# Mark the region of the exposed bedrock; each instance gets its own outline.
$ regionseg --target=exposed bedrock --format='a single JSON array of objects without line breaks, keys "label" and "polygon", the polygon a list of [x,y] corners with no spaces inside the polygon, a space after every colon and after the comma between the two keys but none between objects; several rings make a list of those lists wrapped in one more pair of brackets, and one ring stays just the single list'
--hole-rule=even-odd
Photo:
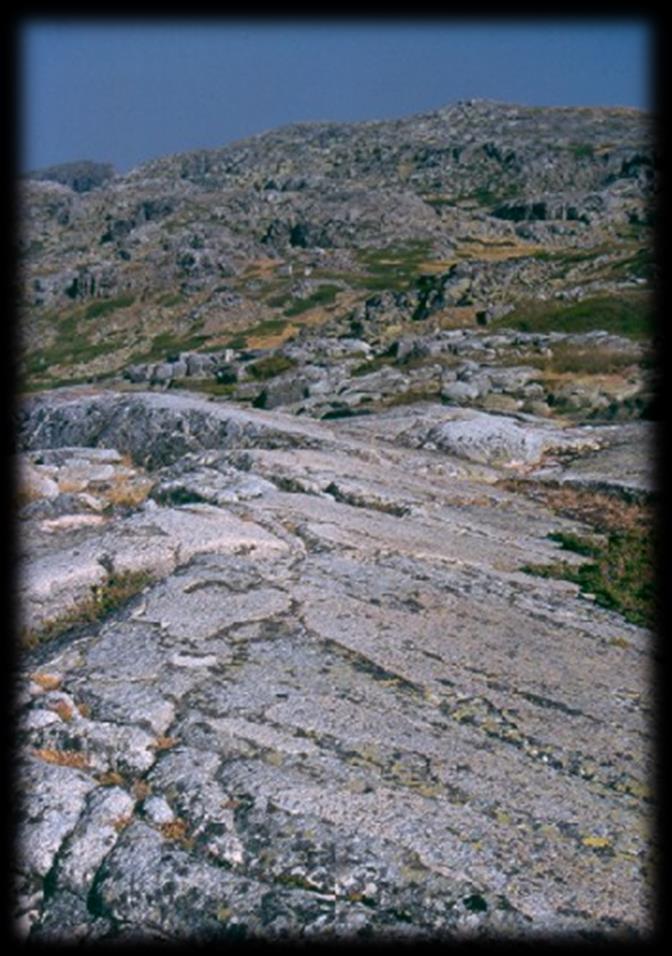
[{"label": "exposed bedrock", "polygon": [[[581,532],[581,522],[554,514],[538,501],[505,489],[496,479],[528,467],[566,470],[624,448],[602,431],[565,430],[565,454],[543,464],[546,436],[561,440],[563,430],[541,419],[515,419],[431,405],[329,423],[166,394],[69,393],[29,401],[22,416],[21,606],[38,634],[56,616],[70,614],[69,628],[26,651],[18,680],[18,926],[31,939],[51,941],[247,940],[442,940],[566,934],[566,938],[639,939],[651,929],[651,650],[649,633],[580,595],[574,583],[524,574],[523,564],[555,560],[559,548],[548,532]],[[76,617],[90,594],[106,594],[130,572],[143,574],[135,591],[101,613]],[[484,461],[477,444],[496,422],[510,458]]]}]

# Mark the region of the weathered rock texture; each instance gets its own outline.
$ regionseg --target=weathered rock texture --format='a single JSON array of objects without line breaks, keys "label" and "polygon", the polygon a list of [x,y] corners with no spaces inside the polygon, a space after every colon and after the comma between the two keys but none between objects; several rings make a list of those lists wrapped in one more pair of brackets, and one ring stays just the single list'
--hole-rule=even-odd
[{"label": "weathered rock texture", "polygon": [[227,146],[152,160],[119,177],[102,164],[70,164],[37,172],[21,183],[20,304],[25,330],[22,366],[27,379],[45,385],[126,373],[133,380],[163,386],[196,370],[179,366],[178,353],[246,344],[270,349],[304,329],[324,328],[329,338],[355,336],[375,347],[403,323],[424,334],[439,326],[487,324],[519,305],[585,301],[600,295],[641,304],[654,270],[651,235],[658,163],[649,116],[632,109],[544,109],[471,99],[429,113],[397,120],[355,124],[305,123],[274,130]]},{"label": "weathered rock texture", "polygon": [[298,124],[223,147],[157,159],[119,177],[99,163],[41,170],[21,183],[21,378],[32,393],[18,411],[20,610],[25,644],[19,678],[17,923],[31,941],[458,940],[465,938],[643,940],[652,929],[651,635],[567,580],[524,573],[524,567],[583,558],[559,547],[593,530],[551,501],[601,493],[612,510],[634,500],[643,515],[652,491],[651,438],[658,411],[650,300],[656,274],[651,239],[658,162],[647,115],[630,109],[543,109],[473,99],[404,120],[356,124]]},{"label": "weathered rock texture", "polygon": [[[525,562],[551,560],[557,552],[547,533],[582,527],[497,484],[500,476],[550,471],[557,477],[642,487],[642,426],[572,426],[427,405],[341,421],[317,421],[185,396],[87,391],[33,398],[24,409],[18,435],[28,501],[21,524],[24,547],[21,608],[33,629],[77,606],[86,590],[128,569],[151,573],[135,596],[100,620],[77,624],[62,637],[26,653],[17,700],[20,713],[18,911],[21,930],[37,940],[447,940],[467,937],[534,938],[535,934],[611,940],[644,938],[651,929],[651,635],[579,595],[574,584],[522,574]],[[109,495],[117,470],[142,493],[132,504]]]}]

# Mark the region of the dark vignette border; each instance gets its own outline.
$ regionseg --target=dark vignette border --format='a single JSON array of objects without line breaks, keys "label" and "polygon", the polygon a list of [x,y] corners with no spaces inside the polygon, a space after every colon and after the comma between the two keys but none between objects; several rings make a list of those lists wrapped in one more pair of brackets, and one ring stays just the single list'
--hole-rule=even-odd
[{"label": "dark vignette border", "polygon": [[[668,578],[672,564],[672,511],[667,490],[672,483],[668,451],[670,443],[670,399],[664,375],[670,358],[669,285],[664,273],[667,248],[667,197],[663,155],[665,144],[669,79],[667,67],[664,23],[657,4],[610,4],[606,7],[566,3],[540,9],[535,5],[453,4],[447,12],[445,7],[415,6],[412,15],[393,14],[390,6],[340,4],[329,16],[338,20],[405,19],[409,20],[457,18],[510,20],[523,17],[541,22],[546,18],[646,18],[654,38],[650,54],[650,80],[661,171],[656,214],[655,252],[659,275],[656,291],[656,332],[660,389],[656,402],[656,459],[658,532],[659,607],[655,638],[655,676],[657,769],[653,786],[659,800],[656,833],[659,850],[659,866],[656,904],[657,920],[650,944],[670,940],[670,908],[666,892],[670,871],[668,859],[669,843],[665,809],[670,791],[666,770],[665,697],[668,656],[665,641],[666,626],[672,618],[672,579]],[[70,4],[55,11],[46,4],[23,4],[19,13],[11,11],[0,34],[4,131],[2,158],[5,222],[2,234],[7,318],[1,324],[5,345],[0,351],[0,380],[4,394],[2,422],[3,461],[2,476],[2,502],[6,510],[3,531],[5,570],[3,578],[3,618],[6,630],[2,644],[2,674],[6,683],[3,699],[6,709],[3,738],[6,782],[13,779],[15,732],[13,696],[18,662],[17,621],[17,529],[13,506],[16,476],[12,462],[18,406],[16,363],[19,331],[16,310],[18,257],[15,239],[19,225],[15,185],[22,139],[21,28],[27,19],[42,17],[65,20],[121,17],[150,19],[154,13],[185,18],[206,16],[249,20],[252,16],[244,10],[192,5],[188,11],[142,5],[125,8],[119,3],[92,11],[90,6]],[[4,861],[17,859],[13,821],[19,794],[14,786],[2,787],[2,846]],[[2,900],[4,939],[16,939],[12,930],[12,862],[1,869],[5,884]],[[289,18],[318,19],[314,10],[284,9],[256,4],[256,16],[284,21]],[[562,939],[534,939],[534,944],[562,945]],[[504,940],[497,948],[507,948]]]}]

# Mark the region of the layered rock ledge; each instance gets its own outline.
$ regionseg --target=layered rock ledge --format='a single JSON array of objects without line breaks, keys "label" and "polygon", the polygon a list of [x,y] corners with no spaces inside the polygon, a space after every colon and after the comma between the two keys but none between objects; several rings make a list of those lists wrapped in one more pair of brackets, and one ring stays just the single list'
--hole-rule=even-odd
[{"label": "layered rock ledge", "polygon": [[[337,421],[316,421],[183,395],[74,389],[28,400],[21,414],[19,454],[23,478],[21,604],[25,630],[36,637],[63,618],[70,627],[25,651],[18,680],[20,818],[17,887],[20,931],[35,940],[448,939],[568,934],[568,938],[637,939],[651,931],[651,634],[580,595],[576,584],[522,573],[522,565],[558,556],[548,532],[582,530],[529,497],[505,489],[498,479],[512,475],[647,495],[646,426],[566,426],[540,418],[427,405]],[[133,573],[138,591],[103,615],[76,616],[111,582]]]}]

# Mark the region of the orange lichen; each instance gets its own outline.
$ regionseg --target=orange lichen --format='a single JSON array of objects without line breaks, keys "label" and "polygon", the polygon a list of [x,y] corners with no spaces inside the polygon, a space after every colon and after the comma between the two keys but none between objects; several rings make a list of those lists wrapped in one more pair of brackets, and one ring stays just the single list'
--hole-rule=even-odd
[{"label": "orange lichen", "polygon": [[156,750],[165,750],[173,747],[179,742],[176,738],[160,735],[156,739],[152,745],[152,748]]},{"label": "orange lichen", "polygon": [[62,677],[58,675],[43,673],[36,673],[31,675],[32,681],[38,684],[43,690],[54,690],[59,688],[62,682]]},{"label": "orange lichen", "polygon": [[98,783],[102,786],[122,786],[125,782],[123,777],[117,771],[106,771],[98,776],[97,779]]},{"label": "orange lichen", "polygon": [[60,700],[55,703],[51,709],[65,722],[71,721],[73,717],[73,708],[64,700]]},{"label": "orange lichen", "polygon": [[149,783],[143,780],[136,780],[132,785],[131,792],[135,799],[139,801],[144,800],[151,792],[151,787]]},{"label": "orange lichen", "polygon": [[188,836],[188,831],[187,822],[177,817],[175,820],[161,824],[159,828],[164,838],[180,843],[186,848],[193,846],[193,839]]},{"label": "orange lichen", "polygon": [[111,821],[113,827],[118,833],[124,830],[132,821],[132,815],[124,815],[126,816],[121,816]]},{"label": "orange lichen", "polygon": [[89,763],[87,755],[76,751],[66,751],[47,748],[33,750],[33,755],[49,763],[79,769],[89,769]]}]

